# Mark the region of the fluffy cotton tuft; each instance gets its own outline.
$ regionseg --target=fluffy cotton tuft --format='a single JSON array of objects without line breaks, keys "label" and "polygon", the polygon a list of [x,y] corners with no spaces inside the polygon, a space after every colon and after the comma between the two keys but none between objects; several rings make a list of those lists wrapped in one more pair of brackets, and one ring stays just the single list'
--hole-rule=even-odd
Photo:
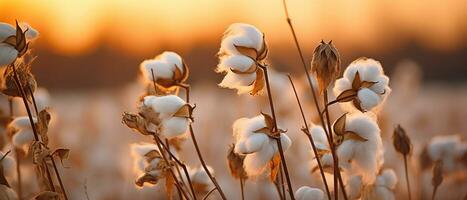
[{"label": "fluffy cotton tuft", "polygon": [[395,173],[392,169],[386,169],[376,178],[376,182],[373,184],[369,185],[363,190],[362,195],[362,200],[394,200],[395,198],[394,190],[397,183],[397,177]]},{"label": "fluffy cotton tuft", "polygon": [[368,140],[366,141],[360,141],[352,139],[344,140],[337,150],[337,152],[340,162],[340,166],[353,171],[357,174],[362,176],[362,180],[364,184],[375,182],[374,181],[379,170],[384,161],[383,154],[383,148],[380,134],[380,130],[376,122],[370,117],[365,114],[357,113],[347,117],[345,131],[351,131]]},{"label": "fluffy cotton tuft", "polygon": [[34,93],[35,98],[37,106],[39,111],[43,110],[48,107],[50,106],[50,95],[46,88],[37,88]]},{"label": "fluffy cotton tuft", "polygon": [[[28,144],[30,144],[34,139],[34,134],[28,117],[26,116],[22,116],[24,117],[18,117],[13,120],[8,126],[12,131],[14,133],[12,137],[12,142],[15,147],[20,148],[21,148],[26,151],[28,150]],[[34,117],[32,122],[37,123],[36,117],[35,119]]]},{"label": "fluffy cotton tuft", "polygon": [[[4,174],[9,175],[13,174],[15,170],[16,161],[15,160],[11,155],[10,153],[9,155],[5,156],[1,163],[3,167],[4,173]],[[0,158],[4,156],[6,154],[1,151],[0,152]]]},{"label": "fluffy cotton tuft", "polygon": [[[13,62],[18,56],[19,52],[12,46],[2,42],[6,39],[11,36],[17,35],[16,34],[16,28],[6,23],[0,22],[0,66],[2,66],[7,65]],[[29,42],[37,38],[39,34],[37,30],[36,30],[26,23],[21,23],[19,24],[22,30],[25,31],[26,42]]]},{"label": "fluffy cotton tuft", "polygon": [[169,92],[174,90],[176,85],[182,83],[187,79],[188,75],[188,69],[185,65],[182,58],[177,54],[173,52],[166,51],[152,59],[147,60],[143,61],[140,65],[140,71],[141,71],[145,81],[148,83],[156,82],[158,86],[158,90],[162,90],[165,92]]},{"label": "fluffy cotton tuft", "polygon": [[[375,60],[368,58],[361,58],[354,61],[348,66],[344,72],[343,77],[337,80],[334,87],[333,91],[336,96],[347,90],[352,89],[352,84],[356,76],[357,70],[361,81],[373,82],[375,83],[368,87],[363,87],[357,88],[357,102],[361,108],[365,111],[373,110],[383,103],[391,91],[388,85],[389,79],[384,73],[381,63]],[[347,102],[342,104],[341,102],[342,108],[346,111],[352,112],[359,108],[354,106],[352,102]]]},{"label": "fluffy cotton tuft", "polygon": [[323,200],[325,199],[325,195],[323,191],[319,189],[306,186],[301,186],[295,193],[295,199],[300,200]]},{"label": "fluffy cotton tuft", "polygon": [[456,169],[459,165],[458,164],[459,160],[467,153],[466,143],[462,141],[460,135],[451,135],[447,136],[437,136],[433,138],[430,142],[427,147],[427,151],[429,156],[432,161],[443,160],[443,169],[447,171],[452,171]]},{"label": "fluffy cotton tuft", "polygon": [[[278,152],[277,142],[264,133],[255,133],[255,131],[260,129],[266,127],[265,119],[263,115],[261,115],[251,118],[242,118],[235,121],[233,127],[233,134],[235,138],[236,142],[234,149],[235,153],[246,155],[244,162],[244,166],[245,170],[249,176],[255,176],[259,175],[264,172],[266,168],[268,163]],[[290,147],[292,142],[289,137],[282,132],[280,136],[283,149],[286,150]]]},{"label": "fluffy cotton tuft", "polygon": [[[232,89],[237,89],[237,93],[240,94],[249,93],[256,94],[262,90],[262,84],[257,84],[262,81],[262,71],[258,68],[257,63],[262,61],[267,53],[267,47],[262,33],[255,27],[251,25],[239,23],[235,23],[230,26],[224,34],[220,49],[218,54],[220,61],[216,69],[216,72],[225,74],[224,78],[219,85],[220,87]],[[250,53],[252,52],[256,52],[256,57]],[[244,50],[239,50],[240,47]]]},{"label": "fluffy cotton tuft", "polygon": [[148,96],[144,97],[142,107],[146,106],[150,108],[153,112],[157,113],[158,123],[153,123],[157,132],[163,135],[168,138],[176,137],[182,135],[186,132],[190,120],[186,117],[180,116],[174,116],[182,107],[186,105],[185,101],[179,97],[175,95],[168,95],[166,96]]}]

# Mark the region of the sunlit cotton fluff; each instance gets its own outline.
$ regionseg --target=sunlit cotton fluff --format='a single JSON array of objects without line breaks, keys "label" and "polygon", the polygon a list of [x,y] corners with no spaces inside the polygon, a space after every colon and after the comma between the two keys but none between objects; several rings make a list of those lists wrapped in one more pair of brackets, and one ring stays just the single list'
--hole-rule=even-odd
[{"label": "sunlit cotton fluff", "polygon": [[[265,127],[266,127],[265,118],[263,115],[261,115],[251,118],[242,118],[235,121],[233,125],[233,132],[236,142],[234,149],[234,153],[245,154],[244,165],[245,170],[249,176],[257,176],[261,174],[266,168],[268,164],[278,151],[277,142],[264,133],[256,133],[254,132]],[[291,141],[287,135],[281,132],[280,140],[281,138],[282,146],[284,151],[288,149],[291,145]]]},{"label": "sunlit cotton fluff", "polygon": [[[8,37],[17,35],[16,34],[16,28],[11,25],[6,23],[0,22],[0,66],[2,66],[10,64],[18,57],[19,52],[15,48],[15,47],[9,44],[3,42],[8,38]],[[27,31],[25,33],[26,42],[29,42],[37,38],[39,34],[37,30],[36,30],[29,25],[25,23],[20,23],[19,25],[23,31]]]},{"label": "sunlit cotton fluff", "polygon": [[34,94],[36,102],[37,107],[39,111],[45,109],[50,106],[50,95],[46,88],[37,88]]},{"label": "sunlit cotton fluff", "polygon": [[[345,91],[353,89],[356,93],[356,99],[353,101],[341,103],[343,109],[346,111],[352,112],[356,110],[368,111],[373,110],[383,103],[391,91],[388,85],[389,79],[384,73],[381,63],[375,60],[368,58],[361,58],[354,61],[348,66],[344,72],[343,77],[337,80],[333,90],[336,97]],[[358,87],[352,86],[356,77],[357,70],[362,84],[357,86]]]},{"label": "sunlit cotton fluff", "polygon": [[255,27],[251,25],[239,23],[235,23],[230,26],[224,34],[219,53],[219,63],[216,69],[216,72],[225,74],[224,78],[218,86],[231,89],[237,89],[238,94],[250,93],[250,94],[254,95],[262,91],[264,84],[263,73],[257,64],[262,62],[266,58],[268,50],[265,42],[263,33],[261,32]]},{"label": "sunlit cotton fluff", "polygon": [[[25,151],[29,150],[28,149],[28,145],[34,140],[34,133],[31,126],[29,118],[26,116],[22,116],[24,117],[18,117],[13,120],[8,126],[8,127],[13,133],[12,139],[12,143],[15,147],[20,148],[21,148]],[[34,123],[38,123],[37,122],[36,118],[33,118]]]},{"label": "sunlit cotton fluff", "polygon": [[296,200],[323,200],[325,199],[325,195],[323,191],[319,189],[306,186],[302,186],[295,192],[295,196],[294,194]]},{"label": "sunlit cotton fluff", "polygon": [[156,115],[153,120],[149,121],[155,125],[155,129],[149,131],[156,131],[156,133],[160,134],[170,139],[171,138],[176,137],[182,135],[186,132],[189,121],[189,116],[187,114],[180,111],[187,105],[185,101],[179,97],[175,95],[169,95],[165,96],[145,96],[140,109],[144,111],[144,107],[151,109]]},{"label": "sunlit cotton fluff", "polygon": [[355,133],[359,136],[366,139],[368,141],[360,141],[352,138],[346,139],[338,146],[337,151],[340,166],[362,176],[363,185],[374,181],[379,170],[384,161],[382,141],[380,134],[380,130],[376,122],[371,118],[365,114],[359,113],[348,116],[346,120],[345,131],[350,131]]},{"label": "sunlit cotton fluff", "polygon": [[[175,52],[166,51],[152,59],[144,60],[140,65],[140,69],[146,81],[150,83],[154,81],[159,85],[165,88],[169,88],[173,86],[186,80],[188,71],[188,68],[186,68],[182,58]],[[155,79],[153,79],[153,74]]]},{"label": "sunlit cotton fluff", "polygon": [[370,185],[366,187],[362,194],[362,200],[394,200],[395,198],[394,190],[398,181],[397,177],[395,173],[392,169],[386,169],[381,172],[381,174],[377,176],[376,181],[375,183]]},{"label": "sunlit cotton fluff", "polygon": [[[204,169],[205,168],[199,167],[197,168],[189,168],[189,176],[194,188],[197,192],[203,193],[208,192],[211,188],[215,187],[214,186],[208,175]],[[209,166],[207,166],[208,169],[211,174],[214,174],[214,170]]]},{"label": "sunlit cotton fluff", "polygon": [[443,164],[443,169],[447,171],[452,171],[457,169],[463,165],[459,165],[461,158],[467,154],[467,144],[460,139],[462,138],[458,135],[450,135],[448,136],[437,136],[433,138],[430,142],[427,147],[427,151],[429,156],[432,161],[442,160]]},{"label": "sunlit cotton fluff", "polygon": [[[4,174],[9,175],[13,174],[14,172],[16,163],[15,159],[10,155],[12,154],[7,154],[1,162],[2,166],[3,166]],[[5,154],[4,152],[0,151],[0,158],[2,158]]]},{"label": "sunlit cotton fluff", "polygon": [[[318,153],[320,155],[314,157],[321,159],[320,160],[323,167],[323,168],[332,170],[333,166],[333,159],[325,131],[322,127],[317,125],[313,125],[310,129],[310,133],[312,137]],[[312,165],[313,169],[312,170],[319,166],[317,166],[317,162],[313,159]]]},{"label": "sunlit cotton fluff", "polygon": [[[152,183],[156,184],[159,179],[163,178],[163,169],[164,169],[163,165],[162,160],[155,144],[144,143],[140,144],[131,144],[131,153],[134,160],[134,164],[133,169],[136,174],[141,180],[143,176],[150,175],[155,182]],[[143,184],[139,185],[142,186]]]}]

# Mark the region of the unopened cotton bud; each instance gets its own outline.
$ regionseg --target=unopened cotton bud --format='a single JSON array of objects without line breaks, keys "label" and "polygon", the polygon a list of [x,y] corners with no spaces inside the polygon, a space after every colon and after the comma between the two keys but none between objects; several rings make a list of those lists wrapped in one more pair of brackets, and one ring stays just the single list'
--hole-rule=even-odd
[{"label": "unopened cotton bud", "polygon": [[340,56],[337,50],[332,43],[332,41],[326,43],[322,40],[321,43],[315,48],[313,56],[312,63],[311,61],[312,70],[316,75],[319,85],[320,92],[322,92],[333,82],[334,82],[340,71]]},{"label": "unopened cotton bud", "polygon": [[401,126],[402,125],[398,125],[394,130],[393,139],[393,144],[396,151],[404,155],[406,155],[410,154],[411,150],[411,143],[410,139],[407,135],[405,131]]}]

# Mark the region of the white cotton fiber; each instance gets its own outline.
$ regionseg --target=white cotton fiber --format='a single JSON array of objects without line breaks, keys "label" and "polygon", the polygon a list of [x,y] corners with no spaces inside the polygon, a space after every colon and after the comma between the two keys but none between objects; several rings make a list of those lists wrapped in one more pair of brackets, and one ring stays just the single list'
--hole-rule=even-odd
[{"label": "white cotton fiber", "polygon": [[381,99],[378,94],[367,88],[365,88],[360,90],[359,90],[357,95],[359,100],[360,100],[361,104],[360,104],[363,109],[365,110],[369,110],[376,106],[380,103]]},{"label": "white cotton fiber", "polygon": [[189,122],[187,118],[181,117],[173,117],[162,121],[161,130],[161,134],[168,138],[168,139],[182,135],[186,133]]},{"label": "white cotton fiber", "polygon": [[160,118],[163,119],[171,117],[174,113],[176,113],[182,106],[186,104],[184,100],[179,97],[175,95],[168,95],[166,96],[148,96],[144,97],[144,99],[143,103],[146,105],[151,107],[156,113],[160,113]]},{"label": "white cotton fiber", "polygon": [[18,51],[13,47],[8,44],[0,43],[0,66],[8,65],[14,61],[18,55]]},{"label": "white cotton fiber", "polygon": [[295,193],[295,199],[300,200],[323,200],[325,199],[325,195],[323,191],[319,189],[306,186],[301,186]]}]

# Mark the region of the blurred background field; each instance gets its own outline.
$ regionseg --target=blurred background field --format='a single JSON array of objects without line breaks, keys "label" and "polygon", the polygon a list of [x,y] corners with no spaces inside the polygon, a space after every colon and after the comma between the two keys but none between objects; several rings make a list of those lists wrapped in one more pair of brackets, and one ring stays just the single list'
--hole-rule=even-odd
[{"label": "blurred background field", "polygon": [[[309,119],[316,119],[316,113],[312,108],[298,56],[285,20],[281,1],[250,0],[232,1],[203,0],[139,1],[88,1],[12,1],[0,0],[0,21],[13,23],[15,19],[28,22],[40,32],[40,38],[33,44],[33,53],[38,56],[32,67],[41,87],[45,87],[50,91],[53,114],[52,146],[71,148],[71,158],[65,165],[71,167],[62,169],[64,178],[74,199],[84,199],[85,184],[91,199],[153,199],[163,188],[136,189],[129,144],[148,140],[129,130],[121,122],[121,112],[132,110],[143,89],[137,80],[140,62],[168,50],[178,52],[185,60],[191,70],[189,82],[192,86],[193,101],[196,105],[194,126],[207,161],[215,170],[221,185],[226,187],[226,192],[236,199],[238,184],[229,175],[225,156],[232,141],[231,125],[235,119],[245,116],[253,116],[262,109],[267,110],[267,106],[261,107],[257,103],[267,103],[260,97],[239,97],[232,91],[216,87],[222,77],[213,71],[218,61],[216,57],[223,31],[233,22],[243,22],[255,25],[265,33],[270,49],[269,62],[276,70],[292,74],[299,86]],[[429,173],[424,175],[418,169],[417,157],[423,147],[433,136],[457,134],[467,140],[467,24],[467,9],[464,1],[380,1],[362,0],[356,1],[290,0],[289,11],[308,62],[311,61],[313,49],[321,39],[332,40],[341,53],[343,68],[358,57],[365,56],[381,61],[386,72],[391,78],[390,85],[393,91],[386,104],[381,122],[386,151],[386,167],[394,167],[403,181],[401,160],[395,153],[390,140],[394,126],[399,123],[405,127],[414,144],[412,171],[421,174],[412,178],[424,180],[425,186],[414,185],[416,191],[431,190]],[[294,143],[286,155],[293,172],[294,188],[307,184],[319,184],[319,178],[309,175],[309,147],[300,131],[302,125],[296,104],[287,81],[276,76],[277,84],[273,85],[280,115],[279,122],[288,132]],[[467,191],[465,179],[453,177],[441,186],[439,194],[447,199],[460,199]],[[259,183],[247,183],[247,193],[252,198],[266,198],[272,187],[265,186]],[[199,165],[188,137],[180,157],[193,167]],[[399,195],[405,198],[402,180],[398,186]],[[2,98],[2,106],[7,107],[7,101]],[[448,193],[455,189],[458,193]]]}]

